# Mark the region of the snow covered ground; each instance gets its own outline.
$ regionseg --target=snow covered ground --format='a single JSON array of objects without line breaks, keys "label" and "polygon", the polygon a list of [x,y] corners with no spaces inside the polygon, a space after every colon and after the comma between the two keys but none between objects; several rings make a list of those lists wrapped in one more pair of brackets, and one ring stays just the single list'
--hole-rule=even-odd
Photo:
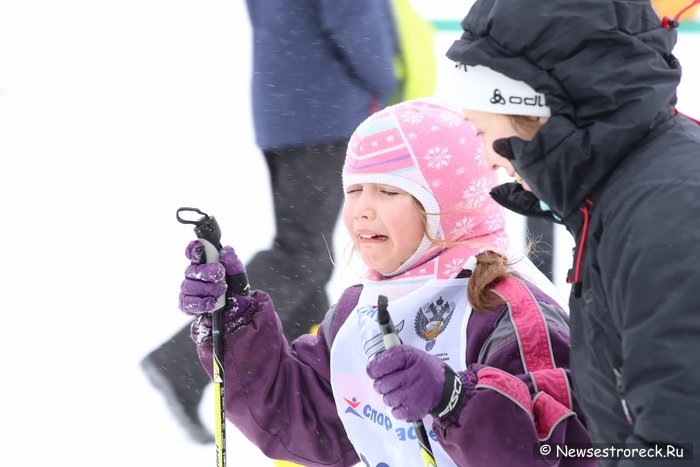
[{"label": "snow covered ground", "polygon": [[[193,232],[175,221],[175,210],[182,206],[196,206],[216,216],[224,232],[224,242],[234,245],[245,260],[271,241],[273,230],[267,175],[254,141],[249,116],[250,32],[243,3],[218,0],[191,2],[179,0],[67,1],[27,0],[0,2],[0,197],[3,209],[0,245],[4,245],[0,284],[3,337],[0,341],[3,375],[0,391],[0,418],[4,429],[0,466],[199,466],[214,462],[214,447],[192,444],[171,417],[159,393],[152,389],[140,369],[138,360],[187,322],[177,308],[177,293],[185,263],[183,251]],[[700,48],[700,33],[681,34],[676,51],[685,68],[678,109],[700,117],[700,67],[693,51]],[[273,465],[229,426],[229,465]],[[329,289],[334,298],[356,275],[350,268],[339,267]],[[559,273],[567,269],[569,240],[564,234],[557,243]],[[438,36],[435,49],[441,58],[457,31]],[[444,0],[450,14],[461,16],[461,2]],[[338,257],[342,267],[345,236],[337,233]],[[421,12],[441,18],[448,14],[421,6]],[[203,405],[203,417],[212,419],[210,404]],[[522,220],[514,218],[514,230]]]}]

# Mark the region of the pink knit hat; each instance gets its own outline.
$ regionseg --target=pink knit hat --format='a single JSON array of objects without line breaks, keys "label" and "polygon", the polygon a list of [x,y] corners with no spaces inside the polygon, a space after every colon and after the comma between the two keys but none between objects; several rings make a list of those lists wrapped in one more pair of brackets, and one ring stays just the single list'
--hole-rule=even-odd
[{"label": "pink knit hat", "polygon": [[[488,249],[505,254],[509,244],[504,229],[503,209],[489,196],[490,189],[498,184],[496,172],[488,169],[485,164],[481,142],[472,125],[465,120],[460,109],[430,98],[421,98],[400,103],[375,113],[358,126],[350,139],[343,171],[343,187],[364,183],[377,183],[395,186],[413,195],[422,205],[427,213],[427,232],[433,239],[466,242],[453,252],[440,259],[445,267],[435,273],[438,278],[454,277],[468,258]],[[436,246],[425,237],[418,249],[410,259],[389,276],[400,274],[432,258],[445,247]]]}]

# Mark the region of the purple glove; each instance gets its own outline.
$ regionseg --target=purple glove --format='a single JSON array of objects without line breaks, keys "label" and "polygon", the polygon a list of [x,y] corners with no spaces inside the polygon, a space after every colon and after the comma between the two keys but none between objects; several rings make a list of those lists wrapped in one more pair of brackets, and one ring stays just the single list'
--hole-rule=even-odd
[{"label": "purple glove", "polygon": [[[220,253],[220,262],[202,264],[204,257],[204,246],[200,240],[194,240],[187,245],[186,256],[192,263],[186,268],[185,279],[182,283],[179,299],[179,308],[185,313],[192,316],[204,315],[205,324],[210,325],[210,312],[215,311],[216,305],[220,297],[226,293],[228,287],[227,280],[234,276],[245,275],[245,268],[232,247],[226,245]],[[226,310],[224,312],[224,324],[235,320],[247,311],[252,300],[249,296],[236,295],[229,297]]]},{"label": "purple glove", "polygon": [[420,420],[429,413],[440,418],[448,416],[458,407],[462,394],[462,384],[458,375],[439,359],[418,348],[403,344],[391,348],[380,354],[367,365],[367,375],[374,380],[374,388],[383,398],[385,404],[392,408],[392,414],[398,419],[409,421]]}]

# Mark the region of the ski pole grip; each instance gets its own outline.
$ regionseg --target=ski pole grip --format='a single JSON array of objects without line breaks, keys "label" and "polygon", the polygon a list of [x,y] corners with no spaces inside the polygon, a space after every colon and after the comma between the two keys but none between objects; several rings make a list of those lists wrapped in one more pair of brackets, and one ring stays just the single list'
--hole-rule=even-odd
[{"label": "ski pole grip", "polygon": [[[208,242],[215,248],[217,252],[222,249],[221,240],[221,230],[215,218],[196,208],[186,207],[182,207],[177,210],[176,215],[177,220],[181,223],[194,225],[194,231],[197,237]],[[180,216],[184,212],[193,212],[202,216],[197,219],[190,219]],[[218,255],[217,253],[216,261],[218,261]],[[209,263],[214,261],[205,261]]]},{"label": "ski pole grip", "polygon": [[204,219],[194,227],[194,231],[197,237],[210,243],[219,251],[223,248],[220,242],[221,238],[221,230],[214,216]]},{"label": "ski pole grip", "polygon": [[[222,248],[221,241],[221,230],[215,218],[196,208],[182,207],[177,210],[176,217],[180,223],[194,225],[194,231],[197,237],[202,243],[204,247],[204,254],[203,263],[217,263],[220,259],[219,253]],[[215,311],[223,309],[227,302],[227,297],[224,295],[217,300]],[[188,219],[181,216],[182,212],[193,212],[202,216],[198,219]]]}]

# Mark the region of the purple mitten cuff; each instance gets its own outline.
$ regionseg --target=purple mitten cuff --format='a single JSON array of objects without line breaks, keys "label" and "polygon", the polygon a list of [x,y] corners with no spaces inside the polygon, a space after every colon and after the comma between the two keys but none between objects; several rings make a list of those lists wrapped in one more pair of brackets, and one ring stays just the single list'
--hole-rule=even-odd
[{"label": "purple mitten cuff", "polygon": [[[258,309],[258,301],[249,296],[235,296],[231,298],[233,306],[222,311],[223,315],[224,334],[230,333],[252,321],[252,317]],[[212,316],[209,312],[201,315],[192,323],[192,333],[195,338],[197,345],[206,339],[211,339],[212,331]]]},{"label": "purple mitten cuff", "polygon": [[472,396],[476,385],[478,382],[478,378],[477,374],[480,369],[486,366],[482,364],[471,364],[465,371],[457,373],[461,383],[462,389],[462,394],[456,406],[448,413],[441,418],[436,417],[436,422],[434,426],[444,437],[446,430],[450,427],[458,424],[460,415]]},{"label": "purple mitten cuff", "polygon": [[460,407],[464,395],[463,388],[463,383],[459,375],[447,365],[444,365],[445,377],[441,398],[437,405],[430,412],[433,416],[439,419],[448,417]]}]

